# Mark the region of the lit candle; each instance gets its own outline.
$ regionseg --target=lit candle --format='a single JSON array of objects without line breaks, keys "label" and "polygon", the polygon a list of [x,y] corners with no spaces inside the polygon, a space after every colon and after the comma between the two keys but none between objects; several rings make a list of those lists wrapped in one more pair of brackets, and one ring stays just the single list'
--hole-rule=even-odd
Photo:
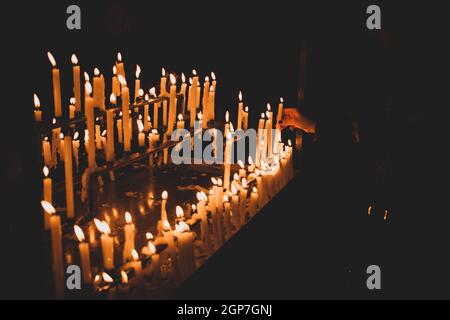
[{"label": "lit candle", "polygon": [[166,95],[167,91],[166,90],[167,81],[166,72],[164,68],[162,68],[162,75],[160,81],[160,96],[162,96]]},{"label": "lit candle", "polygon": [[216,85],[217,85],[215,73],[213,72],[211,72],[211,77],[213,81],[212,82],[213,91],[216,92]]},{"label": "lit candle", "polygon": [[[106,161],[109,162],[113,162],[114,160],[115,151],[114,140],[114,126],[115,110],[108,110],[107,113],[107,134]],[[116,106],[116,97],[113,92],[110,97],[110,100],[111,108],[115,108]]]},{"label": "lit candle", "polygon": [[48,137],[45,137],[42,142],[43,153],[44,157],[44,162],[46,166],[51,167],[52,165],[52,160],[50,143],[48,139]]},{"label": "lit candle", "polygon": [[253,187],[250,198],[249,209],[248,211],[251,219],[257,212],[258,208],[258,192],[256,187]]},{"label": "lit candle", "polygon": [[224,188],[229,191],[230,185],[231,166],[231,162],[232,142],[233,142],[231,132],[228,132],[228,133],[226,137],[225,158],[224,169]]},{"label": "lit candle", "polygon": [[77,112],[81,112],[81,87],[80,76],[81,74],[80,70],[80,66],[78,64],[78,59],[76,55],[72,53],[71,60],[73,67],[73,92],[76,103],[75,104],[75,108]]},{"label": "lit candle", "polygon": [[210,87],[209,77],[207,75],[205,78],[203,94],[202,105],[202,109],[205,121],[204,121],[203,125],[203,129],[206,129],[208,124],[209,119],[210,121],[209,112],[209,107],[208,103]]},{"label": "lit candle", "polygon": [[229,132],[230,126],[230,119],[229,112],[227,109],[225,116],[225,121],[224,132],[224,136],[227,137]]},{"label": "lit candle", "polygon": [[129,105],[130,105],[129,92],[125,78],[119,75],[119,81],[122,87],[122,112],[123,128],[124,134],[123,133],[124,148],[124,152],[131,152],[131,135],[132,135],[130,122],[130,118]]},{"label": "lit candle", "polygon": [[64,155],[64,134],[62,133],[60,133],[59,138],[59,153],[60,159],[63,163],[65,158]]},{"label": "lit candle", "polygon": [[182,83],[180,91],[180,95],[181,93],[183,96],[182,109],[181,113],[184,115],[185,115],[186,101],[186,88],[187,90],[186,78],[184,74],[183,72],[181,77],[182,79]]},{"label": "lit candle", "polygon": [[190,113],[190,128],[194,128],[196,116],[195,99],[193,83],[193,79],[191,77],[189,80],[190,84],[188,94],[188,109]]},{"label": "lit candle", "polygon": [[101,242],[102,251],[103,265],[106,270],[110,270],[114,268],[114,242],[113,237],[110,236],[111,231],[109,225],[105,221],[101,221],[97,219],[93,219],[97,228],[102,234],[100,238]]},{"label": "lit candle", "polygon": [[70,135],[64,136],[64,159],[65,177],[66,195],[67,219],[73,219],[75,214],[74,209],[74,199],[73,180],[73,176],[72,153],[72,139]]},{"label": "lit candle", "polygon": [[85,100],[85,111],[87,122],[88,138],[89,136],[88,145],[88,164],[90,169],[94,169],[96,167],[95,152],[95,135],[94,108],[93,99],[91,95],[92,93],[92,87],[90,83],[86,81],[85,87],[85,91],[86,95]]},{"label": "lit candle", "polygon": [[277,121],[278,122],[280,122],[282,119],[283,110],[284,106],[284,100],[281,96],[280,101],[278,106]]},{"label": "lit candle", "polygon": [[208,121],[214,121],[215,119],[215,93],[214,88],[215,87],[211,86],[209,91],[208,106]]},{"label": "lit candle", "polygon": [[193,93],[193,95],[194,107],[196,111],[199,107],[200,98],[199,95],[200,89],[199,82],[199,78],[197,74],[197,72],[195,69],[192,71],[193,77],[192,76],[193,82],[193,89],[192,87]]},{"label": "lit candle", "polygon": [[220,235],[218,219],[217,218],[217,214],[216,201],[214,191],[212,188],[209,192],[208,205],[208,207],[211,217],[213,228],[214,241],[215,249],[218,250],[222,244],[221,235]]},{"label": "lit candle", "polygon": [[176,119],[176,110],[177,112],[176,99],[177,90],[176,81],[176,77],[172,74],[170,74],[170,84],[171,82],[170,91],[169,116],[168,123],[168,127],[167,134],[172,134],[174,127]]},{"label": "lit candle", "polygon": [[133,223],[131,214],[127,211],[125,214],[125,221],[126,223],[124,227],[124,232],[125,238],[123,254],[123,261],[125,262],[131,259],[132,257],[132,252],[135,248],[135,226]]},{"label": "lit candle", "polygon": [[104,88],[105,90],[104,80],[103,76],[100,75],[100,72],[98,68],[94,68],[93,87],[94,107],[99,108],[104,111],[105,109],[105,93]]},{"label": "lit candle", "polygon": [[178,259],[180,267],[182,279],[187,279],[195,270],[194,240],[194,236],[190,229],[189,225],[182,221],[176,225],[176,235],[178,242]]},{"label": "lit candle", "polygon": [[117,127],[118,137],[118,141],[121,145],[123,142],[123,126],[122,111],[120,111],[119,115],[119,119],[117,119]]},{"label": "lit candle", "polygon": [[69,119],[72,120],[75,118],[76,104],[76,100],[73,96],[70,100],[69,109]]},{"label": "lit candle", "polygon": [[35,108],[34,113],[35,121],[37,122],[41,122],[42,120],[42,111],[40,109],[40,101],[37,95],[35,93],[34,96],[34,106]]},{"label": "lit candle", "polygon": [[81,228],[77,225],[74,225],[74,231],[79,242],[79,246],[78,244],[80,258],[82,270],[83,282],[85,285],[89,285],[91,283],[92,279],[90,256],[89,244],[85,241],[85,237],[83,232]]},{"label": "lit candle", "polygon": [[64,265],[63,261],[62,238],[61,221],[60,217],[56,215],[56,211],[52,204],[46,201],[41,201],[41,204],[45,212],[50,216],[49,220],[51,233],[52,247],[52,256],[55,287],[56,295],[58,298],[62,298],[64,295]]},{"label": "lit candle", "polygon": [[143,120],[137,120],[138,132],[139,130],[138,139],[139,147],[141,148],[145,147],[145,140],[144,125],[142,121]]},{"label": "lit candle", "polygon": [[[53,202],[52,197],[52,180],[49,176],[49,171],[48,167],[45,166],[43,169],[44,176],[43,183],[43,199],[48,202],[51,203]],[[50,226],[49,221],[49,217],[48,215],[44,215],[45,229],[48,230]]]},{"label": "lit candle", "polygon": [[58,68],[57,67],[56,61],[53,56],[49,51],[47,54],[50,61],[52,65],[52,74],[53,84],[54,106],[54,114],[56,118],[62,117],[61,100],[60,77],[60,72]]},{"label": "lit candle", "polygon": [[257,131],[258,136],[256,148],[256,164],[259,168],[261,161],[261,150],[262,152],[261,146],[263,143],[264,135],[265,115],[263,112],[259,121],[258,128],[258,133]]},{"label": "lit candle", "polygon": [[136,69],[135,76],[136,76],[135,83],[135,101],[134,99],[135,103],[138,96],[139,98],[139,92],[141,84],[141,82],[139,78],[140,77],[141,69],[139,65],[136,65]]},{"label": "lit candle", "polygon": [[239,94],[238,99],[239,97],[238,110],[238,115],[237,126],[237,130],[238,130],[242,129],[243,117],[243,104],[242,97],[242,93],[240,90]]},{"label": "lit candle", "polygon": [[116,65],[117,71],[117,75],[119,76],[123,76],[121,77],[126,78],[125,70],[123,61],[122,60],[122,56],[120,52],[118,52],[117,57]]},{"label": "lit candle", "polygon": [[77,132],[75,132],[72,143],[73,157],[74,155],[76,171],[78,172],[79,166],[79,146],[80,148],[79,133]]},{"label": "lit candle", "polygon": [[178,115],[177,128],[178,129],[184,129],[185,125],[185,123],[183,119],[183,115],[181,113]]},{"label": "lit candle", "polygon": [[162,195],[161,210],[161,221],[165,221],[168,220],[168,217],[166,209],[167,201],[168,197],[168,193],[167,191],[163,191]]},{"label": "lit candle", "polygon": [[[159,108],[160,104],[155,102],[153,105],[154,106],[153,121],[153,126],[154,128],[158,128],[159,122],[158,124],[159,116]],[[156,90],[154,86],[153,88],[151,88],[149,92],[154,97],[152,98],[156,98]]]},{"label": "lit candle", "polygon": [[117,76],[117,67],[115,66],[113,66],[113,70],[112,85],[112,93],[117,97],[121,95],[120,84],[120,83]]},{"label": "lit candle", "polygon": [[[149,106],[150,105],[146,104],[144,106],[144,132],[147,133],[148,133],[151,127],[150,121],[149,110]],[[139,96],[143,96],[146,103],[147,102],[149,101],[149,96],[147,93],[144,97],[144,91],[141,88],[138,93]]]},{"label": "lit candle", "polygon": [[249,108],[247,105],[244,109],[243,114],[243,129],[246,130],[248,129],[248,120]]},{"label": "lit candle", "polygon": [[272,118],[273,112],[272,114],[270,104],[267,104],[268,110],[266,114],[267,115],[267,119],[265,127],[267,136],[267,153],[268,157],[271,157],[273,152],[272,139]]},{"label": "lit candle", "polygon": [[202,192],[197,193],[197,198],[199,202],[197,204],[197,209],[199,216],[201,220],[201,238],[205,249],[208,255],[209,253],[210,255],[212,249],[211,240],[209,230],[209,226],[206,208],[206,204],[207,198],[206,194],[202,191]]}]

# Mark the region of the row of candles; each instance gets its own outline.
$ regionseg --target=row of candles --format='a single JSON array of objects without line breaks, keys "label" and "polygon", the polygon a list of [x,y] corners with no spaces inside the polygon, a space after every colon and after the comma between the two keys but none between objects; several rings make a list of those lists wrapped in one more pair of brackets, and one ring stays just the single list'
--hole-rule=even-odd
[{"label": "row of candles", "polygon": [[[134,244],[136,231],[130,214],[126,212],[125,241],[123,252],[122,282],[128,285],[128,274],[123,272],[131,266],[137,277],[147,272],[158,274],[159,256],[156,251],[156,244],[163,242],[168,246],[168,252],[175,262],[174,274],[179,283],[195,270],[194,240],[200,238],[202,250],[209,256],[238,230],[275,194],[293,177],[292,154],[292,144],[282,144],[279,123],[283,110],[283,100],[281,98],[275,122],[272,109],[268,103],[266,112],[262,114],[258,126],[258,137],[255,162],[249,157],[247,166],[240,162],[240,170],[231,178],[231,155],[235,131],[227,110],[224,129],[226,140],[224,173],[222,177],[212,179],[213,185],[209,192],[198,192],[195,210],[185,215],[182,207],[177,207],[177,219],[171,228],[166,210],[167,192],[162,195],[161,215],[156,240],[149,233],[148,244],[139,255]],[[186,128],[183,114],[190,114],[189,128],[195,126],[194,120],[200,121],[202,130],[208,128],[208,122],[215,119],[215,95],[217,84],[214,73],[205,78],[202,97],[198,73],[193,70],[188,93],[185,77],[182,73],[182,84],[179,92],[176,83],[176,77],[171,73],[168,78],[163,68],[159,96],[154,87],[145,95],[140,83],[141,68],[137,65],[135,84],[135,103],[145,105],[137,120],[138,132],[133,132],[130,105],[130,95],[125,76],[124,64],[120,52],[113,70],[112,87],[109,106],[105,104],[105,79],[98,69],[94,69],[93,88],[85,72],[84,113],[86,119],[85,144],[89,169],[96,168],[96,150],[104,150],[106,161],[110,162],[115,160],[115,141],[123,146],[124,152],[131,151],[132,136],[137,134],[139,147],[154,146],[162,140],[167,141],[174,128],[181,129]],[[51,231],[55,286],[58,296],[62,296],[64,291],[63,284],[62,240],[60,216],[53,207],[52,182],[49,169],[58,164],[58,159],[64,163],[66,193],[67,219],[75,218],[72,163],[78,171],[80,146],[79,133],[64,135],[59,127],[53,127],[51,141],[45,136],[42,141],[42,147],[44,163],[43,200],[42,204],[45,212],[45,228]],[[104,272],[92,278],[92,269],[90,265],[90,248],[80,227],[75,226],[74,230],[80,242],[79,248],[84,284],[110,284],[111,276],[107,273],[118,263],[114,261],[114,244],[109,225],[106,221],[95,220],[96,227],[100,233]],[[82,113],[81,100],[81,73],[77,58],[73,54],[74,97],[70,100],[69,118],[74,119],[76,113]],[[62,116],[60,74],[53,56],[47,53],[53,68],[54,116],[53,123]],[[241,91],[237,108],[237,129],[248,129],[249,108],[244,105]],[[94,113],[95,107],[106,112],[106,131],[96,124]],[[43,120],[39,98],[34,95],[35,118],[38,123]],[[164,134],[158,134],[160,111],[162,111],[162,125],[168,129]],[[150,257],[151,263],[149,269],[143,267],[142,256]],[[154,101],[153,124],[149,115],[150,100]],[[199,237],[190,229],[196,223],[200,224]],[[117,109],[117,97],[121,97],[122,107]],[[168,149],[164,153],[164,163],[168,162]],[[170,80],[170,87],[167,93],[167,80]],[[177,101],[178,97],[183,98],[180,105]],[[176,120],[177,111],[181,112]],[[177,106],[181,105],[181,110],[177,110]],[[119,110],[121,117],[116,117]]]},{"label": "row of candles", "polygon": [[[94,285],[100,289],[105,287],[109,288],[118,283],[108,272],[113,271],[118,263],[120,267],[120,286],[123,290],[139,282],[142,276],[150,276],[155,283],[160,282],[160,256],[156,249],[159,244],[167,245],[167,252],[174,262],[172,272],[173,279],[179,284],[195,271],[196,263],[194,241],[199,238],[201,249],[208,257],[216,251],[239,230],[275,195],[293,178],[293,154],[292,147],[289,142],[289,146],[283,149],[272,165],[262,162],[262,168],[258,169],[249,157],[247,167],[239,161],[239,171],[235,173],[229,190],[224,188],[222,178],[211,178],[212,185],[209,190],[196,193],[197,202],[187,209],[177,206],[174,222],[170,224],[167,209],[169,198],[166,190],[161,194],[161,210],[157,228],[158,233],[156,238],[150,233],[146,233],[147,243],[138,254],[135,244],[137,230],[130,213],[125,212],[125,224],[122,229],[124,234],[122,261],[114,261],[115,242],[109,224],[105,221],[94,219],[94,223],[100,235],[103,270],[93,278],[91,263],[91,249],[81,227],[74,225],[74,232],[79,242],[78,246],[84,285]],[[59,297],[64,296],[64,279],[61,219],[50,202],[43,200],[42,205],[51,232],[55,286]],[[190,227],[200,223],[199,234],[195,233]],[[133,270],[133,283],[129,283],[129,270]],[[145,266],[142,260],[150,260]]]}]

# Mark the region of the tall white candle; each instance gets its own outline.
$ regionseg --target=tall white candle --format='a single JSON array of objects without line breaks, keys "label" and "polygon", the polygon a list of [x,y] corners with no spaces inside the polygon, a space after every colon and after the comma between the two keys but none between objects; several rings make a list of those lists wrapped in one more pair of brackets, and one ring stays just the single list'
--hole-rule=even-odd
[{"label": "tall white candle", "polygon": [[168,217],[166,209],[168,196],[168,192],[167,191],[163,191],[162,196],[161,194],[162,199],[161,206],[161,221],[165,221],[168,220]]},{"label": "tall white candle", "polygon": [[176,114],[177,110],[176,101],[177,88],[176,83],[176,77],[172,74],[170,74],[170,81],[171,85],[170,87],[169,104],[168,127],[167,134],[171,135],[173,131],[176,119]]},{"label": "tall white candle", "polygon": [[242,93],[240,90],[239,94],[238,99],[239,97],[238,110],[238,115],[237,126],[237,130],[238,130],[242,129],[243,113],[243,104],[242,97]]},{"label": "tall white candle", "polygon": [[141,73],[141,67],[138,65],[136,65],[136,68],[135,77],[136,75],[135,84],[134,100],[135,102],[138,100],[136,100],[139,96],[139,91],[141,88],[141,82],[139,78]]},{"label": "tall white candle", "polygon": [[119,81],[122,86],[122,120],[123,130],[124,152],[131,152],[131,140],[132,134],[131,130],[132,130],[130,122],[130,118],[129,105],[130,105],[129,92],[125,78],[119,75]]},{"label": "tall white candle", "polygon": [[61,99],[60,77],[60,72],[57,66],[56,61],[53,56],[49,51],[47,54],[50,61],[52,65],[52,73],[53,85],[54,107],[54,114],[56,118],[60,118],[62,116]]},{"label": "tall white candle", "polygon": [[74,231],[79,242],[78,249],[79,247],[79,252],[81,264],[83,281],[84,284],[87,285],[91,284],[92,280],[92,276],[90,258],[90,253],[89,244],[85,241],[85,237],[83,232],[81,228],[77,225],[74,226]]},{"label": "tall white candle", "polygon": [[74,201],[73,171],[72,156],[73,155],[72,150],[72,139],[70,135],[64,136],[64,157],[65,179],[66,200],[67,218],[72,220],[75,216]]},{"label": "tall white candle", "polygon": [[186,103],[187,99],[186,95],[186,91],[187,87],[186,80],[184,73],[182,73],[182,83],[180,91],[180,94],[183,95],[183,101],[181,107],[181,114],[184,115],[185,115]]},{"label": "tall white candle", "polygon": [[126,223],[124,227],[124,234],[125,238],[123,254],[123,261],[125,262],[131,259],[132,257],[132,250],[135,250],[135,226],[133,223],[131,214],[127,211],[125,214],[125,221]]},{"label": "tall white candle", "polygon": [[207,254],[211,254],[212,252],[212,247],[210,234],[209,229],[209,225],[206,208],[206,204],[207,198],[206,194],[202,191],[202,192],[197,193],[197,200],[198,198],[197,209],[198,213],[201,220],[201,236],[202,242],[207,253]]},{"label": "tall white candle", "polygon": [[78,64],[78,59],[76,55],[72,53],[71,60],[71,61],[73,65],[73,92],[75,100],[75,106],[76,112],[81,112],[81,85],[80,78],[81,74],[80,67]]},{"label": "tall white candle", "polygon": [[102,251],[103,265],[106,270],[110,270],[114,268],[114,242],[113,237],[110,236],[111,231],[109,225],[105,221],[101,221],[97,219],[93,219],[97,228],[102,234],[100,238]]}]

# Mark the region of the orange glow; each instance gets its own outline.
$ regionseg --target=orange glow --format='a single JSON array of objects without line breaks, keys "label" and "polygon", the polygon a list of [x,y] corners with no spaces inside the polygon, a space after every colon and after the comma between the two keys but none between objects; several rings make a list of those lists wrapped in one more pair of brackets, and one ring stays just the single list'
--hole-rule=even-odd
[{"label": "orange glow", "polygon": [[213,177],[212,176],[211,181],[214,185],[217,185],[218,183],[217,179]]},{"label": "orange glow", "polygon": [[42,202],[41,200],[41,205],[45,212],[49,214],[50,215],[54,215],[56,212],[56,210],[51,203],[48,202],[43,200]]},{"label": "orange glow", "polygon": [[181,79],[182,77],[182,82],[185,83],[186,82],[186,78],[184,73],[182,73]]},{"label": "orange glow", "polygon": [[121,273],[122,284],[127,284],[129,280],[128,277],[128,276],[126,272],[122,270]]},{"label": "orange glow", "polygon": [[372,206],[369,206],[368,211],[368,212],[369,217],[372,213]]},{"label": "orange glow", "polygon": [[52,67],[56,67],[56,61],[52,54],[49,52],[47,52],[48,58],[50,62],[52,65]]},{"label": "orange glow", "polygon": [[222,179],[219,178],[217,182],[218,182],[218,186],[221,187],[222,187],[223,183]]},{"label": "orange glow", "polygon": [[71,59],[71,61],[73,65],[77,65],[78,63],[78,59],[76,55],[74,54],[72,54]]},{"label": "orange glow", "polygon": [[384,217],[384,221],[387,221],[388,217],[388,210],[385,210]]},{"label": "orange glow", "polygon": [[82,230],[78,225],[74,225],[74,231],[77,238],[80,243],[85,241],[85,236]]}]

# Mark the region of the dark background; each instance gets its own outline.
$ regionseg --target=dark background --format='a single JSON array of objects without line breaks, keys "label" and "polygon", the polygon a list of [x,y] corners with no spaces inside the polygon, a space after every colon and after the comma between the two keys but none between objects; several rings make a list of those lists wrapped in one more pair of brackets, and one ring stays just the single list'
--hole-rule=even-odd
[{"label": "dark background", "polygon": [[[435,124],[440,104],[423,94],[431,79],[435,56],[431,44],[438,36],[424,27],[438,8],[378,2],[382,9],[382,31],[369,31],[365,26],[367,2],[334,1],[327,3],[302,2],[226,2],[128,1],[50,2],[10,3],[2,8],[2,75],[3,98],[1,134],[3,143],[1,160],[2,220],[1,226],[2,266],[8,276],[0,287],[2,297],[48,297],[48,266],[43,260],[42,219],[38,204],[40,199],[40,167],[33,121],[32,92],[39,95],[43,109],[52,104],[51,68],[46,55],[47,50],[53,53],[61,70],[64,105],[71,96],[71,72],[70,55],[76,52],[83,70],[92,75],[94,67],[99,67],[109,80],[117,51],[123,54],[129,83],[133,83],[136,62],[142,66],[142,86],[147,89],[158,83],[162,66],[169,71],[189,73],[195,67],[202,77],[214,71],[218,77],[217,116],[222,118],[227,106],[234,112],[238,91],[242,89],[254,121],[267,102],[275,105],[281,95],[288,105],[299,106],[304,113],[321,123],[346,124],[347,117],[358,120],[361,126],[361,143],[355,150],[342,139],[342,144],[317,148],[310,137],[306,137],[300,176],[243,232],[236,237],[180,290],[177,298],[249,298],[448,297],[448,213],[439,203],[440,194],[433,188],[441,175],[436,166],[435,152],[444,147],[436,141]],[[385,276],[382,293],[369,293],[365,288],[365,267],[379,263]],[[82,9],[82,31],[69,31],[66,27],[66,7],[77,3]],[[375,214],[368,220],[367,209],[369,204],[375,205]],[[384,208],[390,211],[388,223],[382,220]]]}]

